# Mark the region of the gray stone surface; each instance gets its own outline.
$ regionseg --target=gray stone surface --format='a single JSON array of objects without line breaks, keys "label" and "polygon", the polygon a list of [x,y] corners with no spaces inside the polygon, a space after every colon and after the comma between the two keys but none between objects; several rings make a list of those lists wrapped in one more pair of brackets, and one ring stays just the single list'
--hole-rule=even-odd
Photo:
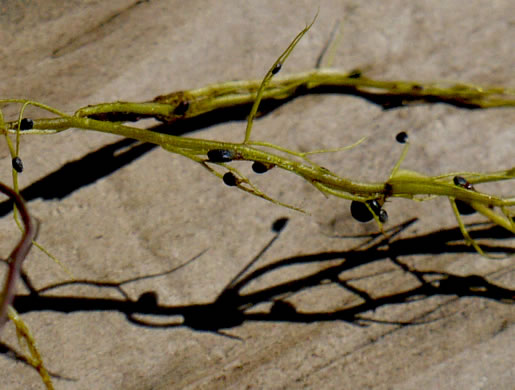
[{"label": "gray stone surface", "polygon": [[[299,312],[320,314],[303,321],[288,311],[284,321],[270,315],[270,295],[246,313],[247,320],[222,331],[230,337],[185,327],[147,328],[130,323],[120,310],[32,311],[22,314],[37,339],[48,369],[71,380],[54,379],[57,389],[278,389],[282,388],[369,389],[512,389],[514,385],[514,307],[495,299],[456,296],[458,285],[450,285],[451,292],[401,305],[387,304],[358,315],[372,320],[362,327],[350,317],[334,319],[329,315],[364,302],[358,295],[328,282],[271,298],[282,298]],[[181,307],[212,302],[227,284],[274,236],[269,227],[278,217],[291,218],[284,232],[254,267],[260,267],[293,257],[320,254],[298,265],[279,268],[252,281],[242,292],[246,294],[316,273],[338,263],[364,239],[341,239],[334,235],[368,234],[376,228],[359,224],[350,217],[348,201],[326,198],[295,176],[273,171],[255,179],[269,194],[307,209],[309,216],[293,212],[227,187],[190,161],[157,148],[111,174],[60,199],[30,201],[30,211],[43,222],[38,241],[62,261],[79,280],[118,281],[170,270],[202,252],[198,259],[176,272],[123,285],[133,301],[145,292],[155,291],[162,306]],[[116,100],[146,100],[165,93],[228,80],[261,78],[275,59],[317,11],[318,4],[308,1],[109,1],[46,1],[0,3],[0,97],[29,97],[70,112],[86,104]],[[370,77],[385,79],[451,80],[488,85],[514,85],[514,1],[326,1],[321,1],[318,19],[282,69],[283,74],[311,69],[338,20],[343,22],[343,38],[335,52],[333,66],[347,70],[362,67]],[[359,98],[341,95],[322,95],[299,98],[254,123],[254,138],[301,150],[348,145],[365,135],[370,139],[351,151],[317,157],[317,161],[341,174],[370,181],[384,180],[401,152],[393,137],[400,130],[408,130],[413,144],[404,166],[429,174],[503,169],[514,166],[515,109],[466,110],[444,105],[423,105],[387,111]],[[417,216],[418,221],[400,234],[401,246],[409,252],[397,259],[421,271],[480,276],[500,288],[515,289],[514,259],[489,260],[467,251],[426,252],[440,243],[437,232],[457,226],[447,200],[437,199],[423,203],[395,200],[388,204],[391,227]],[[20,147],[26,171],[19,177],[22,188],[99,148],[117,141],[118,137],[74,130],[59,135],[27,137]],[[339,274],[353,287],[366,291],[372,299],[413,289],[419,282],[387,257]],[[1,389],[35,389],[43,387],[35,371],[0,354]],[[42,253],[34,249],[24,266],[38,288],[69,279],[68,275]],[[60,296],[123,299],[115,290],[76,284],[47,293]],[[233,122],[202,130],[192,136],[231,140],[242,140],[246,123]],[[8,252],[16,235],[10,215],[0,219],[2,257]],[[10,159],[4,143],[0,148],[0,181],[10,182]],[[217,308],[200,316],[199,328],[232,315]],[[2,342],[17,347],[14,329],[10,324],[2,334]],[[162,323],[181,322],[180,316],[139,319]],[[515,192],[512,183],[490,189],[506,194]],[[432,233],[430,244],[408,240]],[[500,244],[513,247],[513,239],[503,239]]]}]

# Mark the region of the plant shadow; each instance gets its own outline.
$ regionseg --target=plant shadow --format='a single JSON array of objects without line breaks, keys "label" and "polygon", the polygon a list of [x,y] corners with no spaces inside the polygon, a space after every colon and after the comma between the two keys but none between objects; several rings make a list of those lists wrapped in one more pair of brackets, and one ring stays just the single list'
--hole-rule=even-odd
[{"label": "plant shadow", "polygon": [[[286,219],[275,222],[273,238],[263,249],[221,292],[211,303],[168,306],[159,304],[157,295],[152,291],[143,292],[137,300],[130,299],[123,289],[123,285],[144,279],[159,277],[177,271],[178,267],[162,273],[115,282],[80,280],[59,283],[37,290],[32,287],[26,274],[23,278],[31,293],[16,296],[14,306],[20,314],[41,311],[52,311],[64,313],[91,311],[111,311],[123,313],[131,323],[148,327],[187,327],[194,330],[214,332],[239,326],[248,321],[306,323],[325,321],[341,321],[361,325],[367,322],[365,315],[379,308],[425,300],[435,296],[474,297],[483,298],[511,304],[515,302],[515,291],[498,285],[488,280],[488,276],[476,275],[461,276],[436,270],[421,271],[401,261],[403,256],[431,255],[474,253],[474,249],[462,243],[462,235],[457,227],[409,237],[395,238],[415,222],[415,218],[389,230],[386,237],[372,234],[364,243],[353,249],[342,251],[325,251],[279,259],[269,264],[249,270],[280,236],[282,228],[286,225]],[[392,267],[375,275],[365,275],[358,278],[368,278],[392,272],[412,277],[416,283],[411,287],[380,296],[354,285],[355,277],[345,277],[348,273],[366,265],[379,262],[389,262]],[[338,309],[307,312],[298,310],[287,299],[300,292],[332,284],[359,298],[358,302]],[[120,299],[49,295],[50,291],[66,286],[80,284],[92,285],[101,288],[116,288],[124,298]],[[285,281],[248,292],[243,292],[250,284],[267,275],[293,266],[317,264],[318,269],[300,277],[292,277]],[[488,224],[478,224],[470,233],[475,240],[487,239],[504,240],[514,238],[507,230]],[[515,252],[513,247],[498,245],[492,246],[482,245],[486,252],[511,255]],[[182,321],[167,323],[154,323],[146,321],[139,316],[181,317]],[[269,309],[255,311],[261,304],[268,304]],[[181,266],[185,266],[198,258],[201,254]],[[403,324],[400,320],[399,324],[410,325],[410,321]]]},{"label": "plant shadow", "polygon": [[[229,338],[240,339],[226,332],[247,322],[306,323],[339,321],[358,326],[366,326],[372,323],[394,324],[401,326],[413,326],[435,321],[429,317],[447,302],[428,305],[428,309],[408,320],[397,320],[393,311],[394,320],[381,320],[371,316],[377,309],[405,305],[428,300],[433,297],[474,297],[509,304],[515,303],[515,291],[492,282],[487,275],[474,275],[462,276],[436,270],[418,270],[401,260],[405,256],[456,254],[475,253],[474,249],[462,243],[463,239],[459,228],[446,229],[419,235],[404,237],[397,237],[418,220],[412,219],[389,229],[385,236],[378,234],[363,236],[364,242],[352,249],[341,251],[325,251],[283,258],[257,268],[256,263],[269,248],[278,240],[288,220],[284,218],[274,222],[272,229],[274,236],[252,260],[229,282],[212,302],[169,306],[160,304],[157,294],[153,291],[145,291],[134,301],[122,288],[127,284],[146,279],[161,277],[174,272],[197,260],[203,252],[178,267],[164,272],[137,277],[121,281],[78,280],[63,282],[35,289],[27,275],[23,272],[22,279],[31,293],[17,295],[13,304],[20,314],[43,311],[63,313],[102,311],[123,313],[130,324],[151,328],[172,328],[185,327],[195,331],[216,333]],[[340,308],[307,311],[298,309],[291,300],[296,294],[330,285],[335,286],[358,299],[347,300]],[[504,229],[490,224],[478,224],[469,232],[475,240],[494,240],[496,245],[482,246],[489,253],[513,255],[515,248],[501,245],[514,237]],[[354,283],[360,279],[377,277],[390,272],[394,279],[409,276],[416,282],[405,288],[399,288],[387,294],[378,294],[366,288],[359,288]],[[115,289],[122,295],[121,299],[79,296],[51,295],[51,291],[71,285],[88,285],[103,289]],[[274,272],[288,274],[288,268],[301,265],[317,265],[317,270],[298,277],[291,277],[284,281],[246,292],[250,284]],[[378,262],[389,262],[390,268],[373,274],[363,274],[359,276],[345,276],[363,267]],[[7,344],[0,342],[0,355],[28,364],[25,357]],[[175,318],[170,322],[162,322],[162,318]],[[55,378],[68,379],[56,374],[52,374]],[[502,272],[513,272],[512,268]]]}]

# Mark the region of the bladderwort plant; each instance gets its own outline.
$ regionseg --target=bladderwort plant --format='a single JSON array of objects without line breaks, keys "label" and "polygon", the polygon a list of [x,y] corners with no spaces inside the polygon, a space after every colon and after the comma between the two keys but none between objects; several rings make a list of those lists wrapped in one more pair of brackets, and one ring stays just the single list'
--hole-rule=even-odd
[{"label": "bladderwort plant", "polygon": [[[473,246],[480,255],[488,256],[470,236],[462,219],[461,214],[480,213],[495,224],[515,234],[514,211],[515,197],[502,197],[477,191],[473,185],[515,179],[515,167],[490,173],[470,172],[456,172],[434,176],[400,168],[409,148],[408,135],[403,131],[395,138],[405,146],[385,182],[363,182],[340,176],[310,160],[313,154],[339,152],[359,145],[363,140],[342,148],[297,152],[266,141],[257,141],[252,138],[252,127],[262,100],[280,101],[324,88],[345,88],[351,93],[382,96],[406,104],[412,101],[447,102],[460,106],[481,108],[515,106],[515,92],[506,88],[486,88],[465,84],[424,83],[408,81],[383,81],[367,78],[359,71],[343,72],[332,69],[316,69],[306,72],[274,78],[296,45],[312,25],[314,21],[300,32],[270,68],[262,80],[234,81],[212,85],[195,90],[181,91],[157,97],[150,102],[114,102],[83,107],[70,115],[39,102],[21,99],[1,99],[0,104],[21,104],[17,120],[6,122],[0,109],[0,130],[6,139],[12,158],[13,190],[2,184],[0,190],[14,201],[14,218],[24,236],[7,260],[9,269],[0,301],[0,331],[8,316],[15,325],[20,342],[28,347],[29,356],[25,361],[38,371],[46,387],[50,390],[54,387],[28,328],[13,308],[12,301],[22,262],[33,243],[50,256],[48,252],[34,241],[36,235],[35,220],[31,218],[19,194],[17,176],[24,168],[19,153],[21,136],[56,134],[71,128],[109,133],[158,145],[169,151],[183,156],[201,165],[225,183],[279,205],[303,212],[300,208],[270,197],[230,163],[234,161],[250,161],[254,172],[263,174],[272,169],[282,169],[300,176],[324,194],[350,200],[351,213],[356,220],[363,222],[375,220],[381,232],[388,216],[383,206],[387,200],[398,197],[421,201],[439,197],[447,197],[466,243]],[[176,136],[148,129],[141,129],[126,124],[142,119],[153,118],[166,124],[185,120],[220,109],[234,107],[243,104],[252,104],[242,142],[224,142]],[[24,111],[29,106],[34,106],[53,114],[53,118],[24,118]],[[23,227],[19,220],[18,211],[22,218]],[[15,146],[11,139],[15,135]]]}]

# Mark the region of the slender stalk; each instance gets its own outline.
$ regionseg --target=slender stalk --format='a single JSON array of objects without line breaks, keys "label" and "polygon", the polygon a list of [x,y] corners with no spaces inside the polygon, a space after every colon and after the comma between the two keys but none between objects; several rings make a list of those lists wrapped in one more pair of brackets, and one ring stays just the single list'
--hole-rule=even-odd
[{"label": "slender stalk", "polygon": [[[289,75],[268,80],[262,92],[262,100],[286,100],[302,94],[319,92],[327,89],[334,93],[351,93],[368,97],[386,97],[391,99],[400,98],[403,104],[440,101],[452,104],[479,108],[508,107],[515,107],[515,89],[500,87],[485,87],[469,84],[445,82],[435,83],[425,83],[414,81],[393,80],[389,81],[376,80],[363,76],[356,77],[356,71],[347,72],[335,69],[315,69],[309,71]],[[216,84],[189,91],[180,91],[156,97],[153,101],[137,103],[131,102],[115,102],[89,106],[79,109],[74,115],[83,117],[95,115],[120,113],[125,114],[136,114],[145,117],[152,117],[167,122],[195,117],[216,110],[254,102],[262,80],[246,80]],[[187,105],[187,111],[177,110],[182,106]]]},{"label": "slender stalk", "polygon": [[12,199],[22,218],[24,229],[22,236],[18,243],[9,256],[7,260],[8,266],[8,271],[2,292],[0,296],[0,333],[7,320],[7,315],[8,307],[12,304],[14,297],[16,288],[16,284],[19,278],[22,263],[30,250],[33,241],[37,233],[37,227],[34,221],[30,216],[21,197],[13,190],[0,182],[0,191]]}]

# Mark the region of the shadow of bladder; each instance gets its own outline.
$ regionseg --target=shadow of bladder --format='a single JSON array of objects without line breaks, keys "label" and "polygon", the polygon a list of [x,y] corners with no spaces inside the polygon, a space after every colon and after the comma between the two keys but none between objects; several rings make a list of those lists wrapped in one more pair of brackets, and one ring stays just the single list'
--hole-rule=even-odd
[{"label": "shadow of bladder", "polygon": [[[211,303],[168,306],[159,304],[157,295],[152,291],[145,292],[136,300],[132,300],[123,290],[123,285],[147,278],[154,278],[175,272],[177,268],[161,273],[115,282],[79,280],[56,284],[37,290],[32,287],[27,275],[22,278],[31,292],[25,295],[17,295],[14,304],[19,314],[41,311],[52,311],[64,313],[91,311],[109,311],[123,313],[130,322],[139,326],[164,328],[185,327],[198,331],[217,332],[236,327],[248,321],[306,323],[325,321],[342,321],[360,326],[373,322],[384,322],[368,319],[365,315],[379,308],[421,301],[437,296],[464,297],[479,297],[509,304],[515,303],[515,291],[495,284],[484,276],[478,275],[461,276],[439,271],[421,271],[411,268],[398,259],[402,256],[437,255],[448,253],[474,253],[474,249],[459,242],[463,239],[458,228],[436,231],[427,234],[395,239],[397,235],[416,222],[415,218],[388,230],[387,236],[370,236],[364,244],[346,251],[328,251],[283,258],[266,265],[247,272],[270,246],[279,238],[282,229],[286,223],[286,219],[275,222],[274,237],[263,249],[223,290]],[[345,279],[345,273],[364,265],[387,260],[398,270],[415,278],[416,286],[373,298],[371,292],[351,286],[352,278]],[[359,297],[354,303],[338,309],[307,312],[298,310],[293,304],[285,300],[294,294],[329,284],[333,284]],[[279,270],[301,264],[317,264],[317,271],[247,293],[242,293],[243,289],[258,278]],[[123,299],[76,296],[51,296],[49,291],[76,284],[92,285],[101,288],[115,288],[123,295]],[[476,239],[510,240],[514,237],[502,228],[485,224],[477,224],[470,234]],[[510,255],[515,252],[513,246],[484,246],[488,251]],[[152,322],[145,320],[148,315],[162,317],[183,318],[170,323]],[[389,321],[386,323],[406,326],[422,323],[415,319],[408,321]],[[268,303],[268,309],[256,312],[256,306]]]}]

